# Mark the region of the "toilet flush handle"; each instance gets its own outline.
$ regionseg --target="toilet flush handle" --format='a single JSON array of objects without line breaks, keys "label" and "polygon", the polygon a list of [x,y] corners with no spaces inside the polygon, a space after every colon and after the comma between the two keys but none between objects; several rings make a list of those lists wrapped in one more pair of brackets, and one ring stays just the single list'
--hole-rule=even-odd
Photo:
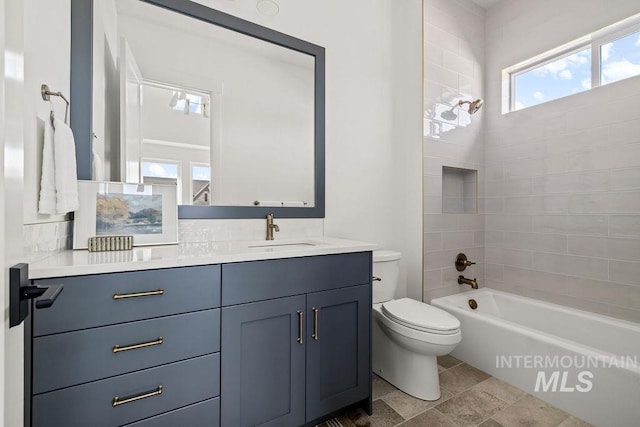
[{"label": "toilet flush handle", "polygon": [[372,276],[372,281],[382,281],[382,279],[381,278],[376,276]]}]

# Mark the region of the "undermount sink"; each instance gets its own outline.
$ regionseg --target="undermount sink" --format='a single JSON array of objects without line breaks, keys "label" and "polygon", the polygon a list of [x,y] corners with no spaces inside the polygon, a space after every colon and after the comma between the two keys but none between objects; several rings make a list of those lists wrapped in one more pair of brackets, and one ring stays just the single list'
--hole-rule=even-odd
[{"label": "undermount sink", "polygon": [[276,249],[280,248],[285,249],[307,248],[312,247],[318,245],[316,243],[308,242],[282,242],[272,241],[274,242],[257,243],[248,245],[248,248],[253,249]]}]

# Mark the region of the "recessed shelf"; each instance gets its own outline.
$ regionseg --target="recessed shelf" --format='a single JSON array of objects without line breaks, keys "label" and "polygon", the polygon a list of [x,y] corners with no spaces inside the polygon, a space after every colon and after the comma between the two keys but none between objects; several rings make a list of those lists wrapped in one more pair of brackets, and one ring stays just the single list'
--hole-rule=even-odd
[{"label": "recessed shelf", "polygon": [[477,213],[477,170],[459,168],[443,166],[442,171],[442,213]]}]

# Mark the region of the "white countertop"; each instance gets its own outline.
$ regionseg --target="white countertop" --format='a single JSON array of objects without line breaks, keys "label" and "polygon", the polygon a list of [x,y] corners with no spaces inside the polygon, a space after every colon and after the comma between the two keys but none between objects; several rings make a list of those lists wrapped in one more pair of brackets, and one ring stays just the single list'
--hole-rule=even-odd
[{"label": "white countertop", "polygon": [[376,244],[326,237],[316,237],[312,238],[288,239],[269,241],[217,241],[158,246],[138,247],[128,251],[98,252],[89,252],[85,250],[69,250],[55,253],[48,257],[29,264],[29,279],[35,279],[142,270],[260,260],[368,251],[378,249]]}]

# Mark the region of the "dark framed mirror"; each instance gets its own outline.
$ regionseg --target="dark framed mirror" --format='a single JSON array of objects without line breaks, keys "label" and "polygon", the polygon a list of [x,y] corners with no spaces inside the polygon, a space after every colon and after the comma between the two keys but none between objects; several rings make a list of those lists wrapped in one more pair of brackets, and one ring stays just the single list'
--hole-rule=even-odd
[{"label": "dark framed mirror", "polygon": [[[196,3],[182,0],[114,0],[113,12],[117,14],[117,42],[107,40],[103,32],[110,25],[95,20],[105,4],[92,0],[72,0],[71,87],[71,125],[76,139],[78,179],[93,179],[96,158],[104,162],[98,166],[106,171],[106,180],[155,183],[173,179],[178,185],[179,218],[263,218],[269,213],[286,218],[324,218],[325,188],[325,53],[324,48]],[[140,102],[132,111],[129,97]],[[103,63],[99,62],[110,53],[114,55]],[[136,137],[131,137],[130,121]],[[193,129],[203,129],[196,135]]]}]

